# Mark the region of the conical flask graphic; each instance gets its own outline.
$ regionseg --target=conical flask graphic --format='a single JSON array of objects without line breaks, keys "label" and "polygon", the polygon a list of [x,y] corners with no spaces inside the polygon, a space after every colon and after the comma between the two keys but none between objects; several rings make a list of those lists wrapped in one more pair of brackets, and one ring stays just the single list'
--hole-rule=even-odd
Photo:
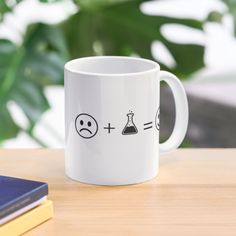
[{"label": "conical flask graphic", "polygon": [[129,135],[138,133],[138,131],[134,123],[133,118],[134,114],[133,112],[129,112],[127,115],[128,119],[127,123],[124,128],[122,132],[123,135]]}]

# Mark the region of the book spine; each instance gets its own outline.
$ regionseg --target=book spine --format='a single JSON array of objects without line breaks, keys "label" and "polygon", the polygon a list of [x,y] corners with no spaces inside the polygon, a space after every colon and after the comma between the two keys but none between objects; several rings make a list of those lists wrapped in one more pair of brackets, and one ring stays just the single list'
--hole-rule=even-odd
[{"label": "book spine", "polygon": [[[18,217],[7,223],[1,226],[0,227],[0,235],[3,236],[12,236],[21,235],[40,224],[54,216],[53,215],[53,206],[52,202],[47,200],[46,202],[35,208]],[[42,235],[47,235],[47,233],[46,233]]]},{"label": "book spine", "polygon": [[48,195],[48,186],[46,183],[38,188],[25,194],[21,197],[14,201],[13,201],[5,206],[5,207],[1,209],[0,214],[0,219],[5,217],[14,212],[44,197]]}]

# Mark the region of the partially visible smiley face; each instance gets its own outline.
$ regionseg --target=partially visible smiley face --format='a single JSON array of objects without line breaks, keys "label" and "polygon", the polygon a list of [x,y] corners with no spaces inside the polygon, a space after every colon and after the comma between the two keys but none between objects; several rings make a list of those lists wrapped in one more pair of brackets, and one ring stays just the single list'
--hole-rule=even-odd
[{"label": "partially visible smiley face", "polygon": [[82,113],[78,115],[75,120],[75,127],[78,134],[82,137],[87,139],[91,138],[95,136],[98,130],[98,125],[96,120],[91,115],[84,113]]}]

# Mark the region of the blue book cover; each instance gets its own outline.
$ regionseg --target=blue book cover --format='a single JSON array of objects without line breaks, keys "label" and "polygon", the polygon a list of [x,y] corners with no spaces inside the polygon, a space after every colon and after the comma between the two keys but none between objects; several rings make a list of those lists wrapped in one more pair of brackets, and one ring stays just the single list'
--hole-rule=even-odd
[{"label": "blue book cover", "polygon": [[3,218],[16,211],[48,195],[48,187],[47,183],[16,178],[5,176],[0,176],[0,219]]}]

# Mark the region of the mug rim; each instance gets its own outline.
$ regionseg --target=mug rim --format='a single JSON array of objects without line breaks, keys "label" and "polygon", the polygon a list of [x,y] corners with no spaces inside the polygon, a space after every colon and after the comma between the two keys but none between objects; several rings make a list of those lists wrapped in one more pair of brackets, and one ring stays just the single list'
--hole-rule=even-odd
[{"label": "mug rim", "polygon": [[[109,76],[109,77],[113,76],[117,77],[122,76],[134,76],[152,73],[160,70],[160,65],[156,62],[152,60],[144,58],[137,57],[121,56],[90,56],[86,57],[83,57],[74,59],[69,61],[64,65],[64,69],[69,72],[72,73],[84,75],[97,76],[105,76],[103,77]],[[77,69],[72,68],[73,64],[72,66],[73,63],[82,61],[87,60],[93,60],[97,59],[124,59],[129,60],[146,63],[147,65],[147,63],[152,66],[152,68],[144,70],[138,72],[118,73],[107,73],[93,72],[85,71]]]}]

